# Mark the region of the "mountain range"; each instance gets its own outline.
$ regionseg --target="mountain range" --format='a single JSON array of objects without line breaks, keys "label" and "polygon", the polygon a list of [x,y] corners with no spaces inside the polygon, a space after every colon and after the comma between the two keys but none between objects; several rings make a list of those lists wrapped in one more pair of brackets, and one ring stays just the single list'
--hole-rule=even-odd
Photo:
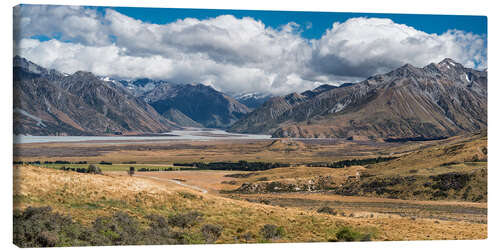
[{"label": "mountain range", "polygon": [[212,128],[226,128],[231,125],[246,114],[250,112],[250,109],[229,96],[216,90],[209,86],[201,84],[160,84],[150,91],[140,96],[144,100],[150,104],[156,111],[168,118],[173,119],[172,114],[169,110],[174,109],[177,114],[182,115],[205,127]]},{"label": "mountain range", "polygon": [[14,57],[14,134],[49,135],[92,135],[116,133],[156,133],[165,132],[179,126],[163,117],[144,101],[134,97],[112,82],[102,80],[89,72],[79,71],[73,74],[64,74],[54,70],[47,70],[21,57]]},{"label": "mountain range", "polygon": [[[49,135],[91,135],[160,133],[184,127],[226,128],[252,110],[233,98],[206,85],[200,84],[175,84],[162,80],[155,80],[146,78],[127,80],[94,75],[90,72],[79,71],[72,74],[67,74],[44,68],[24,58],[17,56],[13,59],[14,69],[14,134]],[[254,101],[259,102],[259,97],[255,97]]]},{"label": "mountain range", "polygon": [[252,92],[250,93],[246,93],[240,94],[235,96],[234,99],[248,107],[250,109],[256,109],[272,97],[272,95],[267,93]]},{"label": "mountain range", "polygon": [[487,125],[487,72],[468,68],[448,58],[438,63],[432,63],[422,68],[415,67],[408,64],[385,74],[378,74],[358,83],[343,85],[339,87],[320,87],[314,90],[301,93],[293,93],[286,96],[272,98],[229,128],[230,132],[272,134],[273,137],[340,138],[387,139],[438,138],[486,129]]},{"label": "mountain range", "polygon": [[[156,80],[145,78],[130,80],[117,80],[107,77],[100,77],[106,81],[111,81],[124,87],[127,92],[134,96],[143,100],[149,104],[159,113],[169,120],[174,122],[181,127],[227,128],[240,118],[245,114],[250,112],[252,109],[239,102],[234,98],[219,91],[211,87],[200,83],[196,84],[176,84],[161,80]],[[253,96],[251,100],[245,99],[252,107],[256,107],[267,99],[268,95]]]},{"label": "mountain range", "polygon": [[160,133],[184,127],[203,127],[227,129],[231,132],[267,134],[278,137],[333,138],[402,140],[416,138],[437,138],[478,131],[487,128],[487,72],[471,69],[449,59],[420,68],[408,64],[385,74],[379,74],[357,83],[346,83],[340,86],[322,85],[312,90],[280,96],[274,96],[263,93],[245,93],[232,97],[203,84],[177,84],[145,78],[126,80],[100,76],[87,72],[79,71],[73,74],[67,74],[44,68],[16,55],[14,59],[14,133],[38,135],[87,135]]}]

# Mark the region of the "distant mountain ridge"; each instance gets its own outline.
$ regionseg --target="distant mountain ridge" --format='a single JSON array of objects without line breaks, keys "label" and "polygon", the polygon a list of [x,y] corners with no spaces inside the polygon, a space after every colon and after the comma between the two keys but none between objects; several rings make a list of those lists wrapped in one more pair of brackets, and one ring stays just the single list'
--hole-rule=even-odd
[{"label": "distant mountain ridge", "polygon": [[381,139],[396,141],[419,138],[439,138],[486,129],[487,125],[487,72],[467,68],[450,59],[418,68],[408,64],[385,74],[374,75],[359,83],[347,83],[340,86],[322,85],[312,90],[280,96],[275,96],[259,93],[246,93],[232,97],[203,84],[175,84],[164,81],[145,78],[130,80],[119,80],[95,75],[89,72],[78,71],[73,74],[67,74],[44,68],[16,55],[14,59],[14,133],[40,135],[98,135],[114,133],[158,133],[183,127],[206,127],[227,129],[231,132],[269,134],[278,137],[327,138],[331,137]]},{"label": "distant mountain ridge", "polygon": [[148,102],[151,106],[155,108],[158,113],[163,114],[172,109],[175,109],[195,122],[205,127],[214,128],[227,128],[248,112],[250,112],[249,108],[235,100],[233,98],[206,85],[200,84],[160,84],[150,91],[140,96],[144,100]]},{"label": "distant mountain ridge", "polygon": [[293,108],[293,107],[305,102],[324,92],[332,89],[339,88],[338,86],[328,85],[324,84],[312,90],[308,90],[299,94],[297,93],[293,93],[283,96],[272,97],[257,109],[238,121],[228,129],[232,132],[251,133],[265,133],[269,134],[273,132],[281,121],[280,119],[281,115]]},{"label": "distant mountain ridge", "polygon": [[229,130],[233,132],[256,133],[270,133],[275,137],[295,137],[322,138],[335,137],[346,138],[358,136],[374,139],[379,138],[427,138],[452,136],[461,133],[478,131],[487,127],[487,72],[466,68],[450,59],[446,59],[437,64],[433,63],[422,68],[418,68],[408,64],[386,74],[375,75],[361,82],[327,89],[318,93],[305,92],[300,94],[295,93],[282,97],[272,98],[261,106],[234,124]]},{"label": "distant mountain ridge", "polygon": [[271,98],[272,98],[272,94],[263,93],[253,92],[251,93],[247,93],[241,94],[234,96],[234,99],[251,109],[255,109],[259,107],[264,103]]},{"label": "distant mountain ridge", "polygon": [[162,80],[155,80],[147,78],[139,78],[141,79],[127,80],[118,80],[110,79],[111,81],[119,83],[129,92],[133,95],[137,97],[141,97],[142,96],[146,93],[161,85],[168,84],[170,84],[166,81]]},{"label": "distant mountain ridge", "polygon": [[[252,110],[234,98],[221,92],[216,90],[210,86],[199,83],[197,84],[178,84],[172,83],[162,80],[156,80],[147,78],[143,78],[132,80],[119,80],[106,77],[100,77],[103,79],[122,86],[126,91],[150,104],[159,113],[168,119],[183,127],[195,127],[226,128],[236,121],[243,115]],[[246,99],[251,105],[256,106],[265,101],[268,95],[256,95]]]},{"label": "distant mountain ridge", "polygon": [[14,134],[49,135],[100,135],[114,133],[159,133],[168,131],[179,126],[158,114],[152,107],[142,100],[133,96],[112,81],[104,81],[89,72],[79,71],[70,75],[53,70],[48,70],[16,55],[13,60],[14,68]]}]

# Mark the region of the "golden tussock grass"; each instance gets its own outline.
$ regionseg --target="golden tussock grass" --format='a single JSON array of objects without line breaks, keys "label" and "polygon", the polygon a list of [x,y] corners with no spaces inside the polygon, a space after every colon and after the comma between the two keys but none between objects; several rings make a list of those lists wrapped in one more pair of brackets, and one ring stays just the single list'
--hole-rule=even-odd
[{"label": "golden tussock grass", "polygon": [[149,214],[158,214],[166,216],[177,213],[196,210],[204,214],[203,221],[191,230],[198,230],[201,225],[208,223],[221,225],[225,228],[217,243],[227,243],[244,242],[236,238],[240,235],[249,232],[257,236],[250,241],[255,242],[263,241],[258,232],[264,224],[273,224],[285,227],[285,236],[276,242],[304,242],[325,241],[334,237],[337,228],[343,225],[348,225],[362,231],[378,231],[375,240],[475,239],[486,238],[487,225],[462,222],[444,222],[436,223],[432,220],[403,218],[364,218],[333,216],[295,208],[285,208],[252,203],[217,196],[209,193],[205,194],[171,183],[135,177],[83,174],[28,166],[14,167],[14,208],[51,205],[58,212],[71,215],[74,219],[88,224],[98,216],[111,214],[117,211],[124,211],[140,219]]}]

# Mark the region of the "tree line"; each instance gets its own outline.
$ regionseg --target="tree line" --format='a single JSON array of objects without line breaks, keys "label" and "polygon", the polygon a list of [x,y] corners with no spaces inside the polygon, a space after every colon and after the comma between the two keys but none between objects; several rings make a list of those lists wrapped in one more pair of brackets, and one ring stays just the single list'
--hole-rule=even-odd
[{"label": "tree line", "polygon": [[36,160],[38,161],[13,161],[13,164],[18,165],[26,164],[31,165],[51,164],[76,164],[74,165],[83,164],[87,164],[87,161],[81,161],[73,162],[61,160],[51,161],[43,161]]},{"label": "tree line", "polygon": [[376,163],[388,161],[393,160],[398,158],[396,157],[376,157],[378,158],[357,159],[343,160],[329,163],[327,162],[311,163],[305,164],[309,167],[320,167],[337,168],[341,168],[358,165],[376,164]]},{"label": "tree line", "polygon": [[180,168],[180,170],[225,170],[248,171],[257,171],[266,170],[274,168],[285,167],[290,167],[290,163],[282,163],[260,162],[249,162],[241,160],[237,162],[215,162],[207,163],[203,162],[185,163],[174,163],[174,166],[189,166],[193,168]]}]

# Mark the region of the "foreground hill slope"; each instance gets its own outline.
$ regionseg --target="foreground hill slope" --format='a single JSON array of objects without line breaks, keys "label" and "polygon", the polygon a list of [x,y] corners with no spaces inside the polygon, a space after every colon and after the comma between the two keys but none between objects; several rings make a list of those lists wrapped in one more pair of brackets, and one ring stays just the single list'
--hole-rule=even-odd
[{"label": "foreground hill slope", "polygon": [[[450,59],[446,59],[437,64],[433,63],[420,69],[408,64],[386,74],[376,75],[358,83],[325,91],[311,98],[304,95],[293,94],[295,102],[293,104],[281,101],[278,105],[272,103],[277,100],[270,100],[231,127],[232,131],[259,133],[271,133],[275,137],[300,137],[317,138],[362,136],[373,139],[378,138],[424,138],[447,137],[466,132],[475,132],[487,127],[487,72],[466,68]],[[265,116],[260,114],[274,114]]]},{"label": "foreground hill slope", "polygon": [[14,57],[14,134],[46,135],[96,135],[116,132],[129,133],[153,133],[164,132],[177,126],[157,113],[152,107],[142,100],[131,95],[122,88],[109,81],[103,81],[91,73],[79,71],[71,75],[62,74],[54,70],[47,70],[21,57]]},{"label": "foreground hill slope", "polygon": [[[29,206],[35,207],[50,206],[57,212],[71,216],[82,223],[88,225],[98,217],[109,216],[119,211],[126,213],[143,223],[153,214],[166,217],[193,212],[202,213],[200,218],[192,227],[180,228],[168,225],[171,231],[180,231],[187,243],[205,243],[199,232],[203,225],[208,224],[222,226],[222,232],[215,243],[276,242],[310,242],[343,240],[338,238],[336,233],[343,226],[349,226],[359,232],[370,234],[372,240],[412,240],[435,239],[478,239],[486,237],[486,225],[473,223],[444,221],[436,223],[432,220],[413,220],[401,217],[385,218],[355,218],[322,214],[313,211],[278,207],[233,200],[194,191],[167,181],[161,181],[136,177],[85,174],[25,166],[14,167],[14,209],[24,209]],[[260,229],[267,224],[283,227],[281,236],[267,239]],[[149,226],[140,224],[143,228]]]}]

